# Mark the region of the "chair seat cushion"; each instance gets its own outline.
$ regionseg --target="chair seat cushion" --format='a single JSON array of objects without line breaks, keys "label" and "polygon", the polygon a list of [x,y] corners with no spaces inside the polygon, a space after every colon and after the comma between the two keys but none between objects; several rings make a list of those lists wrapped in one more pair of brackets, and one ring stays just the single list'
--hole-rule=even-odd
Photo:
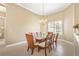
[{"label": "chair seat cushion", "polygon": [[41,47],[45,47],[45,42],[43,42],[38,45]]},{"label": "chair seat cushion", "polygon": [[39,43],[37,42],[35,42],[34,45],[39,45]]},{"label": "chair seat cushion", "polygon": [[47,47],[48,45],[45,46],[45,42],[41,42],[43,43],[38,44],[38,46],[43,47]]}]

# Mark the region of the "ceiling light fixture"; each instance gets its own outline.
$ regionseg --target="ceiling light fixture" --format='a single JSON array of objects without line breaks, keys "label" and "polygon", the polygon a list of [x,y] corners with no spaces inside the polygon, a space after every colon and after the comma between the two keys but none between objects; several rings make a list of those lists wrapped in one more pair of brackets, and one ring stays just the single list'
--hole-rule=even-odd
[{"label": "ceiling light fixture", "polygon": [[45,14],[45,10],[44,6],[45,8],[45,3],[42,3],[42,14],[43,12],[42,19],[40,21],[41,24],[45,24],[47,21]]}]

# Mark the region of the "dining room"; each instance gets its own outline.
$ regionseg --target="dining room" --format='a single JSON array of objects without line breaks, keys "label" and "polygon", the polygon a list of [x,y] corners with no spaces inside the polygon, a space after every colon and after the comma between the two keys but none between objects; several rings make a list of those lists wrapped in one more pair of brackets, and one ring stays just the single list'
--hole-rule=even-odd
[{"label": "dining room", "polygon": [[75,51],[73,35],[74,35],[73,32],[74,18],[76,18],[76,16],[73,16],[75,11],[73,7],[77,4],[69,3],[7,3],[5,4],[4,4],[6,8],[6,31],[5,44],[0,47],[1,51],[0,49],[0,55],[5,56],[74,56],[76,54]]}]

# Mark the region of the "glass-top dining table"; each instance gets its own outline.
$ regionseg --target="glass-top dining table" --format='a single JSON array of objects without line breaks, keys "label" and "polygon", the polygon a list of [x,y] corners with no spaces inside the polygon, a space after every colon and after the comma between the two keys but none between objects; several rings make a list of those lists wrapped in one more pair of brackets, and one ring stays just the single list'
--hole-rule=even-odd
[{"label": "glass-top dining table", "polygon": [[38,37],[37,39],[36,37],[36,42],[42,43],[41,42],[45,41],[46,38]]},{"label": "glass-top dining table", "polygon": [[44,36],[39,36],[35,37],[36,42],[42,43],[41,42],[45,41],[47,35],[42,35]]}]

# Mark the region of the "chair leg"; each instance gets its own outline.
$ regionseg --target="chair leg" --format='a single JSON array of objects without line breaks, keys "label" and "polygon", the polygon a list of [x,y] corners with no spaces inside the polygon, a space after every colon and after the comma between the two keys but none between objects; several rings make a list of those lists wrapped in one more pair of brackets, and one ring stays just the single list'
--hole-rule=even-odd
[{"label": "chair leg", "polygon": [[40,49],[38,46],[38,51],[39,53]]},{"label": "chair leg", "polygon": [[45,56],[47,56],[46,49],[45,47]]},{"label": "chair leg", "polygon": [[33,50],[35,49],[30,49],[32,50],[31,55],[33,54]]},{"label": "chair leg", "polygon": [[53,49],[51,45],[50,47],[51,51]]},{"label": "chair leg", "polygon": [[52,51],[51,46],[51,45],[47,48],[49,49],[49,54],[50,52],[50,48]]},{"label": "chair leg", "polygon": [[55,44],[57,48],[57,40],[55,43]]},{"label": "chair leg", "polygon": [[53,44],[53,49],[54,47],[54,42]]},{"label": "chair leg", "polygon": [[29,46],[27,50],[28,52],[29,48]]}]

